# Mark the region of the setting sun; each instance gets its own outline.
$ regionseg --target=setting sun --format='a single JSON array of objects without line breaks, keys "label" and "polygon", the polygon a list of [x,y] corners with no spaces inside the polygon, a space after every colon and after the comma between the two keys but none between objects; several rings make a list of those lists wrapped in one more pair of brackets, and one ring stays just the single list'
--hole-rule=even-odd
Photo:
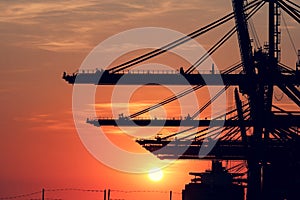
[{"label": "setting sun", "polygon": [[160,181],[163,177],[163,171],[161,169],[157,168],[149,170],[148,176],[150,179],[151,180],[156,182]]}]

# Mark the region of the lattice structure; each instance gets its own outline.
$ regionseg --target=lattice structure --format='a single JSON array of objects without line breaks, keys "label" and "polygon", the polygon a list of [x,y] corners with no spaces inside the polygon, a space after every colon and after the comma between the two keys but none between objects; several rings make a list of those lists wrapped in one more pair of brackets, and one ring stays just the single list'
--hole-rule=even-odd
[{"label": "lattice structure", "polygon": [[[295,68],[280,63],[280,18],[281,10],[285,12],[300,24],[300,6],[289,0],[254,0],[250,2],[238,0],[232,0],[233,12],[197,30],[186,36],[164,46],[107,70],[97,70],[91,73],[82,72],[69,75],[64,73],[63,78],[71,84],[81,84],[112,85],[117,84],[122,77],[126,77],[127,81],[120,83],[126,85],[160,84],[167,85],[193,85],[192,89],[187,89],[148,108],[128,116],[120,115],[120,119],[110,119],[104,118],[90,119],[86,122],[96,126],[144,126],[148,125],[159,126],[187,126],[187,130],[178,132],[165,136],[159,136],[153,139],[137,139],[139,144],[162,159],[169,158],[193,159],[228,160],[239,160],[246,161],[248,170],[247,179],[247,200],[272,199],[277,200],[288,199],[297,199],[300,195],[300,137],[298,129],[300,124],[299,105],[300,107],[300,92],[298,88],[300,80],[299,67],[299,57]],[[225,23],[231,19],[235,19],[235,26],[215,44],[195,63],[186,70],[181,69],[176,72],[152,72],[138,71],[133,73],[124,70],[164,53]],[[138,119],[139,116],[198,90],[203,87],[210,85],[221,85],[216,80],[216,76],[221,76],[225,87],[221,90],[210,100],[192,115],[177,119]],[[241,61],[218,74],[214,73],[214,69],[209,73],[202,74],[194,73],[195,69],[229,39],[234,33],[238,34]],[[255,13],[266,4],[268,5],[269,19],[269,41],[265,44],[265,48],[259,47],[253,49],[247,23]],[[228,112],[213,119],[201,119],[197,117],[215,101],[222,93],[226,92],[230,85],[240,88],[234,92],[236,107]],[[299,108],[295,112],[288,111],[273,104],[273,95],[275,85]],[[211,140],[215,140],[216,145],[208,155],[199,155],[200,149],[210,144]],[[241,95],[247,96],[247,102],[242,102],[240,98]],[[177,154],[179,148],[186,149],[183,154]],[[178,76],[183,76],[188,82],[179,80]],[[207,127],[212,121],[215,126]],[[203,127],[200,131],[197,127]],[[181,135],[187,132],[191,134]],[[253,33],[253,23],[251,29]]]}]

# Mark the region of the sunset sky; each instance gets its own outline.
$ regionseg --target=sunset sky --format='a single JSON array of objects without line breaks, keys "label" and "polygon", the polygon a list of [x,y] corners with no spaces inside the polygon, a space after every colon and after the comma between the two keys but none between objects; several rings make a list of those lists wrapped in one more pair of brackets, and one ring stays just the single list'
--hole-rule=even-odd
[{"label": "sunset sky", "polygon": [[[231,12],[231,0],[189,0],[185,1],[173,0],[104,0],[100,1],[92,0],[73,0],[67,1],[47,0],[43,1],[33,0],[0,0],[0,75],[0,106],[1,110],[0,123],[0,198],[39,191],[43,188],[49,189],[58,188],[105,189],[130,191],[135,190],[151,190],[180,192],[189,181],[188,171],[203,171],[211,165],[207,162],[191,161],[177,161],[173,164],[163,169],[164,175],[162,181],[154,182],[149,179],[147,174],[133,174],[121,172],[110,168],[97,160],[91,155],[81,142],[74,125],[72,111],[72,86],[62,80],[62,73],[66,71],[72,73],[78,69],[85,58],[94,47],[104,40],[115,34],[134,28],[149,27],[159,27],[171,29],[187,34]],[[239,60],[239,52],[235,35],[225,46],[211,57],[222,70]],[[147,106],[171,95],[170,90],[150,88],[148,95],[142,95],[137,92],[132,100],[139,107]],[[282,62],[294,68],[297,59],[283,25],[282,30]],[[101,199],[103,194],[83,192],[47,192],[47,198],[75,199]],[[141,148],[129,138],[115,128],[105,128],[107,135],[117,144],[123,147],[135,150]],[[130,193],[112,192],[112,198],[119,199],[143,199],[168,198],[168,193]],[[206,50],[233,25],[233,21],[227,25],[204,35],[197,40]],[[262,44],[266,39],[266,27],[267,17],[265,13],[265,8],[254,17],[254,22]],[[97,95],[102,96],[96,107],[103,114],[109,114],[108,104],[111,93],[111,88],[104,88],[97,91]],[[285,18],[296,47],[300,48],[300,28],[298,24],[285,14]],[[174,199],[181,199],[180,194],[174,194]],[[176,107],[176,103],[167,107],[171,109]],[[298,5],[300,0],[294,0]],[[32,198],[41,198],[37,195]]]}]

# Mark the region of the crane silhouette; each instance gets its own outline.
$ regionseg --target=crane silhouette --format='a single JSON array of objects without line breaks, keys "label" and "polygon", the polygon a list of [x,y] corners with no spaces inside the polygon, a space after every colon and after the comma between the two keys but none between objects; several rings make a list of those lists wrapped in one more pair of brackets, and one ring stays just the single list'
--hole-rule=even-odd
[{"label": "crane silhouette", "polygon": [[[300,124],[299,110],[295,111],[288,111],[274,104],[273,99],[275,85],[299,108],[300,104],[300,93],[299,89],[300,79],[300,50],[295,68],[284,65],[280,61],[280,15],[281,9],[299,24],[300,20],[300,6],[290,0],[254,0],[250,2],[241,0],[232,0],[233,12],[193,32],[166,45],[106,70],[98,70],[93,73],[84,73],[80,72],[69,75],[64,72],[63,77],[69,84],[80,84],[113,85],[117,84],[132,85],[155,85],[159,84],[166,85],[192,85],[192,88],[188,88],[145,109],[127,116],[122,115],[117,119],[88,119],[87,123],[98,126],[187,126],[186,130],[150,139],[137,139],[136,141],[146,149],[162,159],[197,159],[222,160],[233,160],[246,161],[247,171],[247,200],[274,199],[299,199],[300,191],[300,140],[298,128]],[[178,72],[166,73],[126,73],[125,70],[165,53],[178,46],[204,34],[231,20],[235,20],[235,26],[229,31],[193,64],[185,70],[181,68]],[[223,88],[217,92],[215,96],[202,106],[193,114],[184,118],[172,119],[141,119],[137,117],[160,107],[207,86],[217,86],[225,84]],[[210,74],[193,73],[204,61],[235,34],[237,34],[241,58],[241,61],[225,70],[215,73],[214,68]],[[226,92],[230,86],[234,87],[235,108],[212,119],[201,119],[197,117],[215,101],[222,94]],[[265,5],[268,5],[268,42],[261,46],[252,24],[251,17]],[[215,145],[208,154],[201,154],[201,149],[210,144],[210,140],[215,140]],[[250,27],[257,47],[253,48],[249,31]],[[126,81],[117,83],[122,77],[126,77]],[[193,130],[197,131],[187,135],[179,136]],[[241,95],[247,98],[246,102],[241,100]],[[182,81],[178,76],[182,76],[188,81]],[[219,82],[217,77],[221,77],[223,82]]]}]

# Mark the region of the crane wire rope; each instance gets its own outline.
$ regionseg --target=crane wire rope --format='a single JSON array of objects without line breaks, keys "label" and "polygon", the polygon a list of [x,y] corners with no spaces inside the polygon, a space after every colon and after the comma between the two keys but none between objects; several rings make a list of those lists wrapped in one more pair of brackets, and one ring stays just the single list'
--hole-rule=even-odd
[{"label": "crane wire rope", "polygon": [[[181,97],[185,96],[190,93],[199,89],[204,86],[197,85],[192,88],[182,92],[175,96],[173,96],[164,100],[163,101],[156,104],[140,111],[129,116],[129,118],[133,118],[138,116],[155,109],[161,106],[176,100]],[[193,65],[186,71],[186,73],[190,73],[197,68],[198,64],[199,65],[213,53],[231,37],[236,31],[236,27],[234,27],[226,34],[206,53]],[[264,2],[260,2],[249,14],[247,17],[247,19],[251,18],[264,4]]]},{"label": "crane wire rope", "polygon": [[289,5],[285,2],[281,0],[277,0],[279,1],[276,1],[277,5],[278,5],[291,17],[299,23],[300,23],[300,11],[295,8],[293,8],[293,7]]},{"label": "crane wire rope", "polygon": [[[177,140],[183,140],[200,133],[202,133],[209,130],[210,128],[208,127],[206,128],[204,128],[196,132],[190,134],[179,139]],[[211,130],[210,131],[199,136],[196,136],[195,139],[199,138],[215,131],[220,130],[225,127],[218,127]],[[164,137],[161,139],[167,139],[171,137],[176,136],[182,133],[183,133],[183,131],[179,131],[181,132],[174,133],[170,135]],[[237,116],[233,116],[229,118],[228,119],[228,120],[232,120],[237,119]],[[234,110],[232,110],[226,113],[226,115],[237,111],[236,110],[235,108]],[[250,106],[249,105],[249,103],[242,105],[242,107]],[[213,119],[214,120],[215,120],[221,117],[219,116]],[[193,127],[188,129],[191,130],[197,127]],[[229,129],[229,127],[227,127],[223,130],[225,130]],[[184,132],[186,132],[185,130]]]},{"label": "crane wire rope", "polygon": [[285,29],[287,33],[292,46],[294,51],[297,57],[297,50],[295,46],[295,44],[291,35],[287,24],[285,19],[283,15],[280,16],[282,16],[282,20],[285,27]]},{"label": "crane wire rope", "polygon": [[[191,73],[207,59],[211,55],[227,41],[228,41],[231,36],[237,31],[237,26],[235,26],[227,33],[212,47],[200,58],[191,66],[187,69],[185,73],[191,74],[189,73]],[[265,3],[266,2],[262,2],[258,4],[251,10],[247,16],[246,20],[248,20],[262,7]]]},{"label": "crane wire rope", "polygon": [[[260,41],[260,40],[256,31],[252,18],[251,18],[248,20],[251,33],[252,33],[256,48],[259,49],[262,47]],[[248,0],[245,1],[248,3]]]},{"label": "crane wire rope", "polygon": [[[188,88],[180,92],[179,94],[173,95],[167,98],[162,101],[151,106],[140,111],[130,115],[129,118],[134,118],[143,114],[150,111],[160,107],[166,104],[176,100],[191,93],[192,92],[196,91],[204,86],[205,85],[197,85],[191,88]],[[230,69],[238,69],[242,64],[240,63],[223,72],[222,74],[227,74],[233,71]]]},{"label": "crane wire rope", "polygon": [[289,0],[285,0],[288,2],[300,9],[300,6],[297,4]]},{"label": "crane wire rope", "polygon": [[[156,56],[161,54],[182,44],[192,39],[213,29],[214,28],[219,26],[230,20],[234,18],[234,14],[233,12],[225,16],[193,32],[168,44],[158,49],[156,49],[150,52],[128,61],[118,65],[112,68],[108,69],[109,72],[115,73],[142,62]],[[250,9],[254,7],[262,2],[261,0],[254,0],[245,7],[245,11]]]}]

